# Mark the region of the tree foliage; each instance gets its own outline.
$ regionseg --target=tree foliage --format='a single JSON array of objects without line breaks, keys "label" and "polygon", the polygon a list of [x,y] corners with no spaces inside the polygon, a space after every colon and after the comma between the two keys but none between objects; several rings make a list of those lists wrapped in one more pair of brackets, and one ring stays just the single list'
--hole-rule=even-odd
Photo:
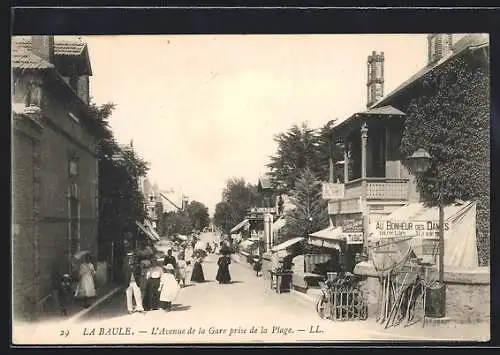
[{"label": "tree foliage", "polygon": [[210,223],[210,219],[208,209],[205,205],[200,202],[196,201],[191,201],[187,207],[187,213],[191,221],[193,228],[197,230],[201,230],[206,227],[208,227]]},{"label": "tree foliage", "polygon": [[[342,159],[342,155],[338,148],[333,142],[332,129],[336,120],[332,120],[322,127],[318,129],[311,129],[305,122],[300,126],[294,125],[285,132],[280,133],[275,136],[275,141],[278,145],[275,155],[270,157],[271,162],[267,166],[270,170],[270,174],[274,186],[279,187],[283,187],[284,192],[289,192],[295,188],[295,183],[305,168],[308,169],[318,177],[321,181],[328,181],[329,177],[330,161],[330,157],[333,163]],[[334,166],[334,181],[341,178],[342,171],[336,166]]]},{"label": "tree foliage", "polygon": [[[110,241],[122,241],[128,231],[134,237],[144,238],[137,234],[135,221],[144,219],[144,198],[138,188],[138,178],[147,175],[148,168],[147,163],[143,160],[132,150],[123,150],[117,143],[109,124],[109,119],[116,105],[110,103],[99,105],[92,101],[89,107],[94,120],[89,122],[90,130],[97,139],[97,150],[99,162],[99,176],[100,216],[98,227],[99,250],[105,252],[107,245]],[[118,156],[122,159],[114,159]]]},{"label": "tree foliage", "polygon": [[243,220],[251,207],[257,206],[262,202],[262,198],[258,192],[257,187],[249,183],[246,183],[243,178],[233,178],[227,181],[227,185],[222,194],[222,201],[217,204],[215,209],[214,220],[215,225],[228,234],[232,228]]},{"label": "tree foliage", "polygon": [[304,169],[298,178],[295,184],[295,188],[292,192],[291,201],[295,208],[285,212],[286,223],[283,235],[288,239],[292,237],[307,237],[309,234],[325,228],[329,225],[329,219],[326,201],[322,198],[321,191],[321,183],[310,169]]},{"label": "tree foliage", "polygon": [[[455,58],[444,66],[435,69],[428,75],[422,85],[422,95],[412,102],[407,112],[407,122],[400,149],[407,157],[417,149],[424,148],[433,156],[433,165],[419,182],[419,187],[428,203],[435,206],[441,194],[445,203],[458,199],[478,201],[477,212],[477,235],[480,260],[481,264],[489,263],[490,174],[490,145],[489,75],[488,68],[460,58]],[[437,177],[440,184],[429,180],[430,176]]]},{"label": "tree foliage", "polygon": [[187,235],[191,233],[193,229],[193,224],[189,214],[183,211],[176,211],[174,212],[170,212],[164,213],[163,218],[163,223],[164,233],[169,236],[172,236],[178,234]]}]

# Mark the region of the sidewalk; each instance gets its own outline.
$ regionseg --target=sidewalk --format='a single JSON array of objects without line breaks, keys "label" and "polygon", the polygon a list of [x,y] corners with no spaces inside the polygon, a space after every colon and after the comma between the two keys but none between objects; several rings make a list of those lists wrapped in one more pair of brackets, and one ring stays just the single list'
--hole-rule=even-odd
[{"label": "sidewalk", "polygon": [[[452,322],[437,325],[432,323],[422,328],[422,322],[415,323],[406,327],[402,325],[385,329],[383,325],[376,322],[372,317],[364,321],[352,321],[338,322],[348,327],[352,327],[354,331],[361,331],[366,334],[370,334],[379,339],[398,341],[479,341],[488,341],[490,337],[490,325],[489,321],[478,323],[469,323],[463,324]],[[295,290],[291,290],[290,294],[304,301],[314,305],[321,292],[319,289],[311,288],[304,292],[300,292]],[[232,261],[250,269],[253,267],[243,259],[238,260],[238,256],[233,256]],[[264,276],[261,280],[266,281]],[[315,308],[311,306],[311,311]]]},{"label": "sidewalk", "polygon": [[37,322],[51,322],[58,321],[71,322],[75,321],[95,307],[121,290],[123,288],[113,283],[111,283],[96,289],[96,296],[89,308],[83,308],[82,301],[80,300],[76,300],[67,308],[68,314],[67,316],[63,316],[57,304],[56,299],[52,298],[48,300],[44,309],[43,313],[39,315]]}]

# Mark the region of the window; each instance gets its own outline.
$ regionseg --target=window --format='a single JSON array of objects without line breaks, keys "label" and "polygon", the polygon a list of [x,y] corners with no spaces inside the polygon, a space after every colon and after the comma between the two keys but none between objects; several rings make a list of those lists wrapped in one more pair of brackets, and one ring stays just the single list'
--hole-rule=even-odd
[{"label": "window", "polygon": [[78,163],[77,159],[73,159],[69,161],[69,175],[70,177],[74,177],[78,176]]},{"label": "window", "polygon": [[69,199],[68,203],[69,211],[69,247],[70,259],[80,248],[80,207],[79,200],[78,187],[75,183],[71,183],[69,190]]}]

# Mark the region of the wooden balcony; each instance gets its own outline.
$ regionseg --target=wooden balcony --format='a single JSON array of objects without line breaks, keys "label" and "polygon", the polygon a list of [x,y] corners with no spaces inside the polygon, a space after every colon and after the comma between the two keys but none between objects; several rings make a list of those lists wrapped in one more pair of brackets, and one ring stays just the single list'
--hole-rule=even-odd
[{"label": "wooden balcony", "polygon": [[356,179],[345,184],[345,198],[361,197],[367,200],[407,200],[408,197],[409,179],[379,178],[366,178],[364,179]]},{"label": "wooden balcony", "polygon": [[394,202],[407,201],[409,192],[409,179],[379,178],[366,178],[364,179],[357,179],[344,184],[333,184],[325,183],[323,186],[323,198],[329,200],[328,209],[330,214],[345,213],[354,213],[361,212],[363,201],[372,202]]}]

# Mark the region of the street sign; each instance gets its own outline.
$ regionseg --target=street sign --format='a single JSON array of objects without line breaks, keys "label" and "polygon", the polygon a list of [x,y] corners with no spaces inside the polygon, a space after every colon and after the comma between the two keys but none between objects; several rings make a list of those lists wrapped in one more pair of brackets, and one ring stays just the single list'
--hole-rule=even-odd
[{"label": "street sign", "polygon": [[323,199],[340,199],[344,197],[344,184],[334,183],[323,183],[322,186],[322,195]]},{"label": "street sign", "polygon": [[256,213],[266,214],[267,213],[274,213],[276,212],[276,208],[274,207],[257,207],[259,208],[255,208],[251,209],[251,212]]},{"label": "street sign", "polygon": [[353,244],[363,244],[364,240],[363,235],[365,235],[361,232],[357,232],[353,233],[341,233],[345,236],[346,242],[346,243],[350,245]]}]

